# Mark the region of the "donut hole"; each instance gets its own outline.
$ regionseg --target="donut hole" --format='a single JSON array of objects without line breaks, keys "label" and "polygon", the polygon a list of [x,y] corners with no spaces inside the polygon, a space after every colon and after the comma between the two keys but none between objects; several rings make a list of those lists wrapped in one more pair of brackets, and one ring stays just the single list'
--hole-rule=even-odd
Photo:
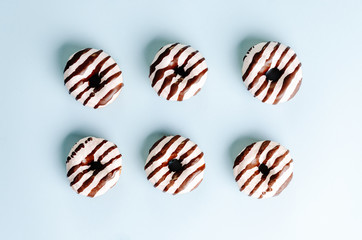
[{"label": "donut hole", "polygon": [[102,170],[104,167],[102,163],[98,161],[92,161],[90,164],[89,170],[98,171]]},{"label": "donut hole", "polygon": [[176,67],[174,70],[176,75],[180,75],[183,79],[184,78],[188,75],[183,67]]},{"label": "donut hole", "polygon": [[267,176],[269,174],[270,170],[265,164],[260,164],[258,168],[261,173],[265,176]]},{"label": "donut hole", "polygon": [[179,172],[183,170],[183,167],[180,160],[176,159],[173,159],[168,162],[168,167],[170,171],[175,172]]},{"label": "donut hole", "polygon": [[276,68],[273,68],[267,71],[265,75],[267,80],[274,82],[279,80],[283,73],[283,72],[279,70],[279,69],[275,67]]},{"label": "donut hole", "polygon": [[99,74],[94,74],[88,79],[89,83],[89,87],[94,88],[95,88],[99,87],[101,82],[101,78],[97,75]]}]

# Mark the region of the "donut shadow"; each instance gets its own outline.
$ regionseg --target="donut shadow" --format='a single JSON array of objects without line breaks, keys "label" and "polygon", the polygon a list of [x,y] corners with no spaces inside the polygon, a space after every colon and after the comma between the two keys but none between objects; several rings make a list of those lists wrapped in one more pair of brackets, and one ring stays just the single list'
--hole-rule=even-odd
[{"label": "donut shadow", "polygon": [[164,46],[171,43],[176,42],[169,39],[164,38],[160,37],[156,37],[147,44],[144,50],[145,62],[145,63],[148,68],[151,64],[157,52]]},{"label": "donut shadow", "polygon": [[148,156],[150,148],[152,147],[154,143],[164,136],[166,136],[173,135],[168,132],[169,131],[163,130],[161,130],[153,132],[146,137],[142,144],[140,155],[141,155],[142,166],[144,165]]},{"label": "donut shadow", "polygon": [[66,167],[65,169],[66,164],[66,160],[71,149],[80,139],[90,136],[98,136],[96,135],[92,135],[83,131],[73,131],[66,136],[63,141],[60,148],[60,163],[62,167],[64,170],[64,176],[66,176]]},{"label": "donut shadow", "polygon": [[81,50],[91,46],[90,45],[85,43],[71,42],[66,42],[58,48],[57,53],[57,65],[59,69],[59,71],[63,76],[64,67],[65,67],[68,60],[71,55],[80,50]]},{"label": "donut shadow", "polygon": [[244,57],[249,49],[255,45],[262,42],[272,41],[269,39],[268,41],[266,38],[255,36],[249,36],[245,38],[240,42],[239,43],[237,47],[237,60],[241,70],[243,63],[243,61]]},{"label": "donut shadow", "polygon": [[242,150],[249,145],[255,142],[261,141],[261,139],[257,137],[248,135],[249,136],[244,136],[240,137],[233,141],[229,148],[230,170],[231,169],[233,169],[233,167],[235,159]]}]

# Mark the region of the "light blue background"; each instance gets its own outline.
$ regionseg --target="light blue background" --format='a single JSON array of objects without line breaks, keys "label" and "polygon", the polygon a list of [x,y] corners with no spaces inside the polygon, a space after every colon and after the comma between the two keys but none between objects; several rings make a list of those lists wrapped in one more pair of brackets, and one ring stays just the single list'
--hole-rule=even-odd
[{"label": "light blue background", "polygon": [[[2,0],[0,4],[1,87],[0,146],[1,151],[0,198],[0,239],[108,239],[112,240],[175,239],[361,239],[362,211],[362,153],[361,148],[362,100],[362,1],[281,1],[262,0],[250,1],[169,1],[165,0],[101,1],[9,1]],[[241,60],[247,49],[256,43],[268,40],[279,41],[294,48],[303,64],[303,82],[299,93],[290,102],[274,106],[263,104],[249,94],[241,80]],[[205,152],[206,168],[204,181],[193,193],[172,197],[156,189],[147,181],[143,168],[148,149],[163,134],[180,134],[190,138]],[[239,191],[232,172],[234,158],[242,148],[253,141],[266,139],[274,140],[289,148],[295,163],[294,179],[281,195],[273,199],[261,200],[252,199]],[[83,106],[71,97],[64,86],[62,72],[67,59],[72,53],[86,47],[101,48],[113,56],[123,71],[125,87],[116,101],[104,109],[95,110]],[[115,142],[123,155],[123,170],[118,184],[102,197],[91,199],[76,194],[69,186],[65,171],[65,159],[71,147],[79,138],[88,135],[102,137]],[[203,53],[209,67],[208,79],[202,91],[196,96],[185,102],[169,102],[159,97],[151,87],[148,77],[149,65],[158,49],[164,44],[177,41],[191,45]]]}]

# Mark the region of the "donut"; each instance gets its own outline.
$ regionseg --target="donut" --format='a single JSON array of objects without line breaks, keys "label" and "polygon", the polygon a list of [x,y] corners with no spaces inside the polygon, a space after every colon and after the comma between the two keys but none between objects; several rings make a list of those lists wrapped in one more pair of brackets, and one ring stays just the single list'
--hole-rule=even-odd
[{"label": "donut", "polygon": [[192,47],[176,43],[164,46],[160,49],[156,55],[150,67],[150,72],[149,76],[152,86],[159,96],[172,101],[182,101],[190,98],[198,93],[206,82],[208,68],[204,58],[199,51],[195,50]]},{"label": "donut", "polygon": [[64,69],[64,83],[71,95],[78,101],[85,105],[96,109],[104,107],[113,102],[118,96],[123,85],[122,72],[116,62],[107,54],[101,50],[87,48],[73,54],[69,59]]},{"label": "donut", "polygon": [[297,57],[296,53],[290,48],[278,42],[269,42],[271,41],[258,44],[249,49],[243,60],[242,75],[243,80],[247,88],[255,97],[263,102],[270,104],[276,104],[288,101],[295,96],[299,89],[302,81],[302,73],[301,64]]},{"label": "donut", "polygon": [[279,144],[271,141],[260,141],[252,144],[243,149],[237,157],[236,157],[233,168],[235,179],[241,191],[252,197],[259,198],[259,199],[273,197],[278,195],[287,187],[293,176],[293,161],[288,150]]},{"label": "donut", "polygon": [[67,176],[70,182],[70,186],[79,194],[91,197],[96,197],[105,193],[116,184],[120,176],[122,165],[122,156],[115,144],[102,138],[87,137],[78,141],[71,149],[66,161]]},{"label": "donut", "polygon": [[203,179],[204,171],[205,167],[204,154],[195,143],[179,135],[174,136],[165,136],[158,140],[151,148],[144,168],[147,175],[147,179],[157,188],[163,191],[174,195],[186,193],[192,191],[200,184]]}]

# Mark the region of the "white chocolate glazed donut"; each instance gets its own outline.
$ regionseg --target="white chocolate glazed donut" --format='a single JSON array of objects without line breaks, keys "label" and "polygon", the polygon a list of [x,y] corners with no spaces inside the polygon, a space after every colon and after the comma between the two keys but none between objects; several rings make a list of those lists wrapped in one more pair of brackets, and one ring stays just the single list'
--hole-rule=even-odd
[{"label": "white chocolate glazed donut", "polygon": [[189,192],[195,189],[201,182],[203,178],[205,166],[204,155],[197,145],[187,138],[177,135],[175,136],[168,136],[163,137],[154,144],[149,151],[149,155],[146,161],[145,168],[148,180],[157,188],[165,192],[172,194],[180,194]]},{"label": "white chocolate glazed donut", "polygon": [[160,49],[156,55],[150,67],[150,78],[152,86],[159,96],[172,101],[182,101],[190,98],[198,93],[201,89],[206,81],[208,69],[204,58],[200,53],[189,46],[187,46],[177,43],[164,46]]},{"label": "white chocolate glazed donut", "polygon": [[242,150],[235,160],[233,170],[236,181],[241,191],[255,198],[267,198],[279,195],[287,186],[293,177],[293,161],[289,153],[289,151],[282,146],[272,141],[259,141],[248,146],[243,150]]},{"label": "white chocolate glazed donut", "polygon": [[276,42],[263,42],[252,47],[247,53],[244,58],[242,70],[243,80],[247,88],[255,97],[263,102],[270,104],[276,104],[288,101],[295,96],[299,89],[302,81],[302,73],[301,64],[293,50],[283,44]]},{"label": "white chocolate glazed donut", "polygon": [[122,164],[122,156],[115,144],[104,139],[92,137],[87,137],[80,140],[74,145],[69,154],[66,162],[67,176],[70,182],[71,187],[79,194],[91,197],[99,196],[105,193],[117,183],[121,172]]},{"label": "white chocolate glazed donut", "polygon": [[116,62],[107,54],[100,50],[88,48],[77,52],[70,57],[64,69],[64,83],[73,97],[84,105],[94,108],[99,108],[104,107],[113,102],[118,96],[123,85],[122,73]]}]

